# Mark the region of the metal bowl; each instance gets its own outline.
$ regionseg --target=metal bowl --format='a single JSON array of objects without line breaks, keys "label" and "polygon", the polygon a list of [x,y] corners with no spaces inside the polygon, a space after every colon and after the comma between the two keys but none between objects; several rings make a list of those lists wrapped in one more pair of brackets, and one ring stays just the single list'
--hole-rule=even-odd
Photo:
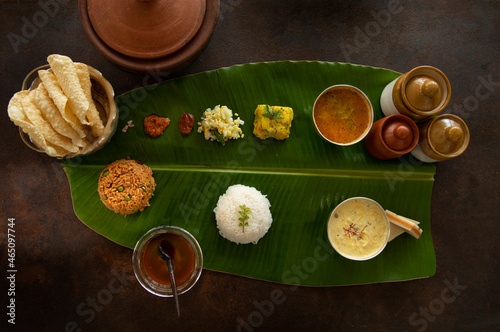
[{"label": "metal bowl", "polygon": [[[372,259],[382,252],[388,243],[390,236],[390,221],[385,211],[380,204],[372,199],[364,197],[353,197],[345,200],[336,206],[329,217],[327,225],[327,232],[330,243],[337,253],[346,258],[351,260],[362,261]],[[337,243],[337,239],[334,235],[335,231],[334,230],[337,225],[341,220],[336,218],[338,217],[337,213],[341,207],[350,204],[356,204],[356,208],[365,203],[371,204],[373,211],[377,212],[381,219],[377,221],[386,226],[387,232],[385,233],[381,243],[374,242],[377,244],[371,252],[366,253],[358,255],[355,255],[344,250],[342,246]],[[373,243],[369,237],[368,244]],[[358,217],[357,214],[352,216]],[[344,227],[343,231],[347,231]]]},{"label": "metal bowl", "polygon": [[[370,100],[363,91],[356,87],[351,85],[343,84],[337,84],[339,85],[334,85],[327,88],[318,96],[313,106],[312,119],[317,132],[323,139],[333,144],[343,146],[347,146],[352,145],[361,141],[368,133],[372,127],[374,115],[373,111],[373,107]],[[325,135],[319,128],[315,118],[315,114],[317,109],[317,104],[319,99],[329,92],[337,89],[347,89],[352,91],[362,98],[366,103],[368,107],[369,122],[366,129],[355,139],[349,142],[345,143],[337,142],[325,136]]]},{"label": "metal bowl", "polygon": [[[100,72],[91,66],[88,66],[92,85],[92,95],[93,99],[105,126],[103,134],[99,137],[90,139],[92,143],[74,153],[71,153],[63,157],[58,157],[58,159],[66,158],[70,158],[87,155],[95,152],[101,149],[109,141],[116,131],[118,120],[118,111],[114,99],[114,90],[110,83],[106,80]],[[47,64],[34,69],[25,78],[22,85],[22,90],[34,90],[41,82],[38,73],[39,70],[48,69],[51,67]],[[38,152],[45,153],[45,151],[33,143],[28,135],[19,128],[21,138],[25,144],[33,150]]]}]

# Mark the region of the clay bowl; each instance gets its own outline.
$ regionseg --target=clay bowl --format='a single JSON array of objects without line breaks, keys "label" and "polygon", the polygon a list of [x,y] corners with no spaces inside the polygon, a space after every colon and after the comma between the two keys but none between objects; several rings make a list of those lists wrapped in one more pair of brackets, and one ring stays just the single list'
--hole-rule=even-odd
[{"label": "clay bowl", "polygon": [[139,58],[126,55],[117,51],[104,42],[99,36],[93,26],[90,18],[87,4],[87,0],[79,0],[79,12],[81,21],[84,29],[88,37],[94,46],[109,60],[125,70],[135,73],[149,73],[153,72],[157,73],[161,76],[166,76],[184,69],[199,57],[208,44],[215,28],[219,16],[220,0],[206,0],[205,16],[197,33],[188,43],[174,53],[165,56],[154,58]]}]

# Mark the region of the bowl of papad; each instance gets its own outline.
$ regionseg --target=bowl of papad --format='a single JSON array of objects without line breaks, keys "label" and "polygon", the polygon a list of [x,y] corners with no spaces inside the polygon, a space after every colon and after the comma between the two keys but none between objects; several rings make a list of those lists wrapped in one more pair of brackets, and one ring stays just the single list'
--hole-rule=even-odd
[{"label": "bowl of papad", "polygon": [[21,138],[27,146],[36,151],[58,158],[72,158],[78,156],[90,154],[99,150],[110,140],[116,130],[118,119],[118,110],[114,101],[114,91],[111,85],[99,71],[83,63],[74,62],[67,56],[53,54],[47,58],[49,63],[32,70],[23,81],[22,90],[14,94],[9,103],[8,108],[9,117],[19,128]]}]

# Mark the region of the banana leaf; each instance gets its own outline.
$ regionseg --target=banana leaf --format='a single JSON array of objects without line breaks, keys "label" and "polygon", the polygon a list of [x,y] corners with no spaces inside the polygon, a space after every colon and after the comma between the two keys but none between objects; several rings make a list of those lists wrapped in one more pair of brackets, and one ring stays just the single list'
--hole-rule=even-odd
[{"label": "banana leaf", "polygon": [[[117,243],[131,248],[146,231],[158,225],[175,225],[190,231],[201,245],[204,257],[204,268],[264,280],[293,285],[326,286],[405,280],[431,276],[435,273],[436,263],[430,228],[430,205],[435,166],[422,163],[408,155],[394,160],[382,161],[371,157],[362,142],[346,147],[335,146],[325,141],[316,133],[312,120],[312,107],[317,96],[326,88],[335,84],[351,84],[363,90],[373,103],[375,120],[382,118],[379,99],[383,88],[401,74],[385,69],[340,63],[300,61],[284,61],[239,65],[175,79],[131,91],[115,98],[121,115],[118,130],[112,139],[101,151],[88,156],[62,161],[69,180],[75,213],[80,220],[98,233]],[[368,261],[359,262],[347,260],[336,253],[328,242],[326,227],[330,213],[341,201],[354,196],[370,197],[395,213],[420,221],[423,234],[419,240],[404,233],[391,242],[380,255]],[[213,211],[219,197],[232,184],[242,184],[254,187],[267,196],[272,206],[273,224],[267,234],[256,244],[238,245],[219,236]],[[152,168],[157,186],[151,205],[142,212],[125,217],[107,210],[97,195],[97,183],[100,172],[111,162],[127,157],[143,161]],[[182,136],[177,127],[180,116],[185,112],[193,114],[198,122],[204,110],[219,105],[226,105],[246,121],[243,126],[244,138],[228,141],[226,145],[204,140],[203,135],[196,132],[197,124],[189,136]],[[282,141],[272,139],[262,140],[253,137],[253,112],[258,104],[289,106],[295,111],[289,139]],[[162,136],[153,139],[143,131],[143,118],[151,114],[170,117],[171,124]],[[124,133],[120,129],[131,120],[135,126]]]}]

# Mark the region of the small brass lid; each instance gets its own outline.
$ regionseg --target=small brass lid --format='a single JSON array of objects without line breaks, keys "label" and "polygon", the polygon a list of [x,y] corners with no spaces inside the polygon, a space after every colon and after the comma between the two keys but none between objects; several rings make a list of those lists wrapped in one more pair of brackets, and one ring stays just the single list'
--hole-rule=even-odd
[{"label": "small brass lid", "polygon": [[406,92],[407,98],[410,104],[414,107],[422,111],[430,111],[436,108],[440,103],[442,94],[440,86],[433,78],[427,75],[419,75],[414,77],[407,83],[406,88]]},{"label": "small brass lid", "polygon": [[389,122],[383,127],[382,136],[385,143],[389,148],[393,150],[400,151],[408,149],[412,143],[414,138],[414,134],[412,128],[408,124],[403,121],[397,119]]},{"label": "small brass lid", "polygon": [[458,117],[453,115],[441,115],[431,125],[429,129],[429,134],[430,142],[437,152],[451,156],[460,154],[465,150],[469,142],[469,131],[464,121]]}]

